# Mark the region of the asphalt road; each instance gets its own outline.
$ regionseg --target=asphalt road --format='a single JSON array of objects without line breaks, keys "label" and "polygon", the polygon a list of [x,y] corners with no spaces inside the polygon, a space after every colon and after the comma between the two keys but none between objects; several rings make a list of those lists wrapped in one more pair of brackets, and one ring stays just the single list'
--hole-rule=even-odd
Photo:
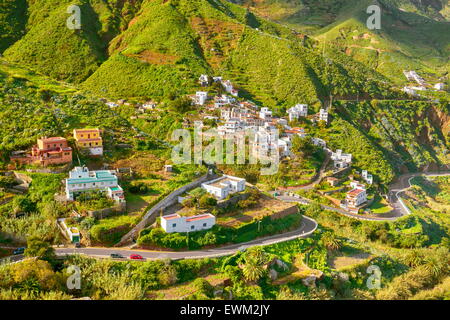
[{"label": "asphalt road", "polygon": [[[176,252],[172,251],[160,251],[136,250],[128,248],[55,248],[55,251],[58,256],[62,256],[74,254],[84,254],[92,257],[105,258],[109,258],[111,253],[118,253],[127,258],[132,254],[139,254],[145,259],[170,259],[174,260],[183,259],[194,259],[227,256],[254,246],[263,246],[286,241],[298,238],[306,238],[316,230],[318,225],[316,221],[305,216],[299,229],[289,232],[259,239],[244,243],[225,246],[217,248],[193,251]],[[336,212],[357,219],[376,221],[384,221],[395,220],[408,213],[399,202],[399,194],[411,187],[411,179],[418,176],[449,176],[450,172],[442,173],[422,173],[406,174],[401,176],[390,186],[389,197],[390,203],[394,210],[382,217],[364,217],[346,212],[344,210],[323,205],[322,208]],[[291,202],[299,202],[305,204],[309,204],[311,200],[300,198],[282,196],[277,198],[284,201]],[[24,259],[23,254],[6,258],[15,262]]]},{"label": "asphalt road", "polygon": [[[324,205],[320,205],[323,209],[330,210],[349,217],[361,220],[374,221],[394,221],[410,213],[401,203],[399,195],[411,187],[411,181],[414,177],[423,176],[427,177],[444,176],[450,176],[450,172],[430,172],[428,173],[412,173],[399,176],[394,183],[390,185],[388,196],[389,202],[393,210],[378,217],[368,216],[363,216],[350,213],[342,209],[337,208]],[[288,202],[299,202],[303,204],[308,204],[312,202],[311,200],[304,198],[299,199],[295,197],[285,196],[278,196],[277,199]]]},{"label": "asphalt road", "polygon": [[299,229],[289,232],[258,239],[248,242],[239,244],[235,244],[217,248],[193,251],[173,252],[175,251],[160,251],[138,250],[127,248],[55,248],[56,254],[60,256],[75,254],[84,254],[92,257],[105,258],[109,258],[111,253],[118,253],[127,258],[132,254],[139,254],[145,259],[170,259],[174,260],[181,259],[195,259],[213,257],[218,257],[230,255],[242,250],[255,246],[263,246],[286,241],[298,238],[305,238],[312,234],[317,228],[317,221],[305,216]]}]

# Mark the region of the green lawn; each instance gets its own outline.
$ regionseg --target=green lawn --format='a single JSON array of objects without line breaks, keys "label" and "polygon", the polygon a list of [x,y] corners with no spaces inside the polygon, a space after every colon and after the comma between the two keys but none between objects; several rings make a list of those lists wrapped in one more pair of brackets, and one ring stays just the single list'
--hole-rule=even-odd
[{"label": "green lawn", "polygon": [[381,214],[389,212],[392,210],[392,207],[390,207],[385,199],[378,195],[376,195],[376,197],[374,201],[369,207],[370,210],[375,214]]}]

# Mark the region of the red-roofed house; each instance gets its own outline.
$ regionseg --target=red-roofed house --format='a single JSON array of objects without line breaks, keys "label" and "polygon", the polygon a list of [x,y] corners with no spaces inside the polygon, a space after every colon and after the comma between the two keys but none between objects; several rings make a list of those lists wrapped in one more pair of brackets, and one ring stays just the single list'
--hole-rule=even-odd
[{"label": "red-roofed house", "polygon": [[367,194],[365,189],[353,189],[347,193],[346,198],[347,207],[350,209],[356,209],[367,201]]},{"label": "red-roofed house", "polygon": [[196,215],[198,216],[183,217],[178,214],[173,214],[161,217],[161,226],[167,233],[180,232],[192,232],[210,229],[215,225],[216,219],[214,215],[207,213],[208,214]]},{"label": "red-roofed house", "polygon": [[52,165],[71,163],[72,161],[72,149],[70,148],[66,139],[61,137],[51,137],[49,138],[45,137],[37,140],[37,145],[33,146],[30,153],[14,154],[11,156],[11,160],[18,163],[23,164],[38,164],[43,166]]}]

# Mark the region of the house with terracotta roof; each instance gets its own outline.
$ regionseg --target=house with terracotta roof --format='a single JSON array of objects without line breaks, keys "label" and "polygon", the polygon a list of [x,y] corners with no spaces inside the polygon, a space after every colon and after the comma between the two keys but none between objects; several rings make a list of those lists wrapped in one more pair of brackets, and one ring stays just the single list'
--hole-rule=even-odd
[{"label": "house with terracotta roof", "polygon": [[67,139],[60,137],[44,137],[37,140],[37,144],[31,148],[31,152],[19,152],[14,153],[11,157],[11,161],[21,164],[36,164],[44,166],[52,165],[67,164],[72,162],[72,148],[68,144]]},{"label": "house with terracotta roof", "polygon": [[199,215],[186,217],[178,214],[173,214],[161,217],[161,226],[167,233],[180,232],[192,232],[210,229],[214,226],[216,222],[216,217],[213,215],[208,213]]},{"label": "house with terracotta roof", "polygon": [[355,188],[348,192],[346,196],[346,200],[347,208],[351,210],[355,210],[367,201],[367,194],[365,189],[363,189]]},{"label": "house with terracotta roof", "polygon": [[103,155],[103,144],[100,129],[96,128],[91,129],[74,129],[73,133],[76,145],[80,150],[88,150],[91,155]]}]

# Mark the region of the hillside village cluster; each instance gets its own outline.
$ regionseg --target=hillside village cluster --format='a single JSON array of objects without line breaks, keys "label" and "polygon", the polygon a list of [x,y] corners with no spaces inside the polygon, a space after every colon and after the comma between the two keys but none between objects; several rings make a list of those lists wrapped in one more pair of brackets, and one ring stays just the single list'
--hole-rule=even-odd
[{"label": "hillside village cluster", "polygon": [[[207,91],[199,91],[191,96],[193,105],[202,106],[202,119],[218,122],[217,133],[227,138],[237,138],[250,132],[254,134],[253,150],[266,152],[270,150],[277,150],[280,158],[288,158],[293,156],[291,149],[294,136],[304,138],[308,136],[304,128],[288,126],[290,122],[306,117],[316,123],[321,122],[328,123],[329,115],[327,109],[322,109],[316,114],[308,116],[308,104],[297,104],[286,111],[286,116],[281,118],[274,116],[272,111],[266,107],[260,108],[250,101],[238,101],[239,92],[229,80],[224,81],[221,77],[213,77],[211,82],[207,75],[200,75],[199,82],[202,87],[208,87],[213,82],[222,84],[226,94],[210,97]],[[65,181],[65,201],[75,201],[79,195],[88,192],[100,192],[117,203],[125,205],[125,192],[119,184],[119,179],[116,170],[90,170],[84,166],[76,166],[69,172],[69,176]],[[17,151],[12,153],[11,160],[20,165],[37,165],[41,166],[58,165],[72,165],[73,151],[65,137],[41,137],[30,151]],[[167,232],[191,232],[213,228],[216,223],[216,217],[209,213],[186,217],[175,213],[161,217],[161,227]],[[225,175],[201,184],[201,188],[219,201],[232,194],[244,191],[246,187],[246,179]],[[96,127],[92,129],[74,129],[73,134],[75,146],[78,150],[94,157],[101,157],[103,153],[102,131]],[[367,193],[365,184],[353,180],[350,184],[351,190],[347,192],[346,197],[340,204],[341,208],[356,214],[367,202]],[[339,150],[333,151],[327,148],[327,143],[322,139],[311,136],[311,143],[320,147],[330,156],[335,171],[347,169],[352,165],[352,155]],[[79,241],[80,234],[75,227],[65,225],[63,218],[60,222],[73,242]],[[363,169],[361,176],[369,186],[373,183],[373,176]],[[141,110],[155,109],[157,103],[149,102],[137,107]],[[282,137],[275,134],[277,125],[284,128]],[[105,102],[109,107],[114,108],[123,103]],[[195,121],[194,125],[203,128],[203,121]],[[166,171],[171,171],[172,165],[165,165]],[[326,180],[333,185],[337,179]],[[191,124],[185,121],[185,127]]]},{"label": "hillside village cluster", "polygon": [[404,92],[410,95],[410,96],[419,97],[418,91],[426,91],[430,88],[431,88],[437,91],[444,91],[445,87],[445,83],[437,83],[433,86],[429,85],[422,77],[418,75],[416,71],[412,70],[410,71],[403,71],[403,73],[407,79],[408,81],[415,82],[419,85],[417,86],[406,86],[401,90]]}]

